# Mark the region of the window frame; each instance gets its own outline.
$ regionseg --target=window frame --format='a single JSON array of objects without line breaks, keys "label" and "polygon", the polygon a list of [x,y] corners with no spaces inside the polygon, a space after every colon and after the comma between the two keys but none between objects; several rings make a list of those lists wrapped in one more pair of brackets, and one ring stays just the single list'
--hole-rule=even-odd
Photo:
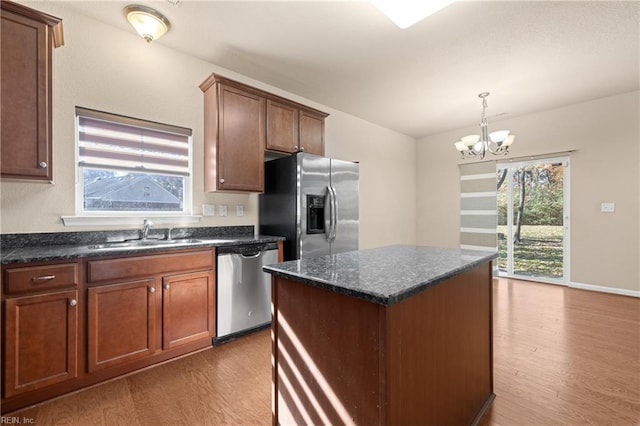
[{"label": "window frame", "polygon": [[[179,218],[183,222],[191,222],[193,207],[193,137],[191,129],[117,114],[104,112],[76,106],[74,119],[75,147],[76,192],[75,196],[76,208],[76,218],[98,218],[107,216],[111,219],[118,218],[124,219],[129,218],[139,218],[154,217],[159,219],[172,217]],[[145,128],[150,130],[181,134],[187,137],[188,153],[188,174],[170,173],[164,174],[160,172],[131,169],[124,169],[132,173],[138,173],[152,175],[167,175],[182,176],[184,185],[183,192],[183,207],[181,211],[121,210],[85,210],[84,189],[84,169],[99,169],[113,171],[123,171],[123,169],[115,167],[111,168],[93,165],[84,165],[80,163],[80,116],[91,118],[95,118],[113,123]],[[64,223],[68,226],[78,225],[77,221],[69,217],[62,217]]]}]

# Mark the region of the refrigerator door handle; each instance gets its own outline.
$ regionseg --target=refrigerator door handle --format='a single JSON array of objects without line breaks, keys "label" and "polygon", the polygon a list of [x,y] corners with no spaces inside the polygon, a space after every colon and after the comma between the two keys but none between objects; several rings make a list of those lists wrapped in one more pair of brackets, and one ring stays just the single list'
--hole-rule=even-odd
[{"label": "refrigerator door handle", "polygon": [[330,195],[331,193],[330,200],[330,213],[331,225],[330,229],[329,242],[333,242],[335,240],[337,231],[337,207],[338,209],[337,200],[337,196],[334,186],[328,186]]},{"label": "refrigerator door handle", "polygon": [[325,208],[325,228],[324,226],[325,232],[325,237],[328,243],[331,241],[331,237],[333,226],[332,200],[333,194],[330,186],[326,186],[326,191],[324,204]]}]

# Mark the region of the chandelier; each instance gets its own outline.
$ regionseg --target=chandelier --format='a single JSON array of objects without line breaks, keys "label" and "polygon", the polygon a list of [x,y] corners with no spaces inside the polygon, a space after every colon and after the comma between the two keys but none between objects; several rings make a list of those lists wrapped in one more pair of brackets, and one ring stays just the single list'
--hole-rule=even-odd
[{"label": "chandelier", "polygon": [[496,155],[507,155],[509,147],[513,142],[515,136],[510,134],[509,130],[500,130],[488,134],[488,125],[486,115],[487,102],[486,99],[489,95],[489,92],[483,92],[478,95],[482,100],[482,106],[483,106],[480,126],[481,130],[481,135],[470,135],[462,137],[461,140],[455,143],[455,147],[461,154],[462,159],[480,156],[482,160],[485,156],[486,152]]}]

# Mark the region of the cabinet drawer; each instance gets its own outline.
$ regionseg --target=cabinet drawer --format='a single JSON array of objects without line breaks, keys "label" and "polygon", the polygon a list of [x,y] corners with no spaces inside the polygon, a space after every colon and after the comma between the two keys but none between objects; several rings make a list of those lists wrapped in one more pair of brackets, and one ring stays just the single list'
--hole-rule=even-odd
[{"label": "cabinet drawer", "polygon": [[202,250],[185,253],[176,253],[160,255],[139,256],[123,258],[94,261],[87,262],[87,282],[92,283],[141,277],[145,277],[173,272],[177,272],[189,270],[195,271],[212,269],[214,264],[214,259],[213,250]]},{"label": "cabinet drawer", "polygon": [[28,267],[10,268],[5,269],[6,291],[11,294],[31,292],[62,288],[74,288],[78,286],[79,278],[79,271],[78,264],[74,263],[62,264]]}]

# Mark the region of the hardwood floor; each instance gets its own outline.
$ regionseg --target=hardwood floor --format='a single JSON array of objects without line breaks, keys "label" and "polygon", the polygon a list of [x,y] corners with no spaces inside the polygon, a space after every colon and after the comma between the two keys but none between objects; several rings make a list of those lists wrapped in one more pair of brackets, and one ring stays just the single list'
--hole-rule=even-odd
[{"label": "hardwood floor", "polygon": [[[494,388],[497,396],[480,425],[640,425],[640,299],[514,280],[495,280],[494,293]],[[13,414],[33,419],[35,425],[235,425],[267,425],[271,423],[270,408],[270,333],[266,330],[218,347]]]},{"label": "hardwood floor", "polygon": [[8,415],[34,419],[34,426],[52,425],[83,426],[102,425],[106,426],[211,425],[271,425],[271,353],[270,330],[265,330],[253,335],[152,368],[25,410]]},{"label": "hardwood floor", "polygon": [[640,299],[515,280],[499,279],[494,288],[494,390],[496,398],[480,425],[587,425],[640,425]]}]

